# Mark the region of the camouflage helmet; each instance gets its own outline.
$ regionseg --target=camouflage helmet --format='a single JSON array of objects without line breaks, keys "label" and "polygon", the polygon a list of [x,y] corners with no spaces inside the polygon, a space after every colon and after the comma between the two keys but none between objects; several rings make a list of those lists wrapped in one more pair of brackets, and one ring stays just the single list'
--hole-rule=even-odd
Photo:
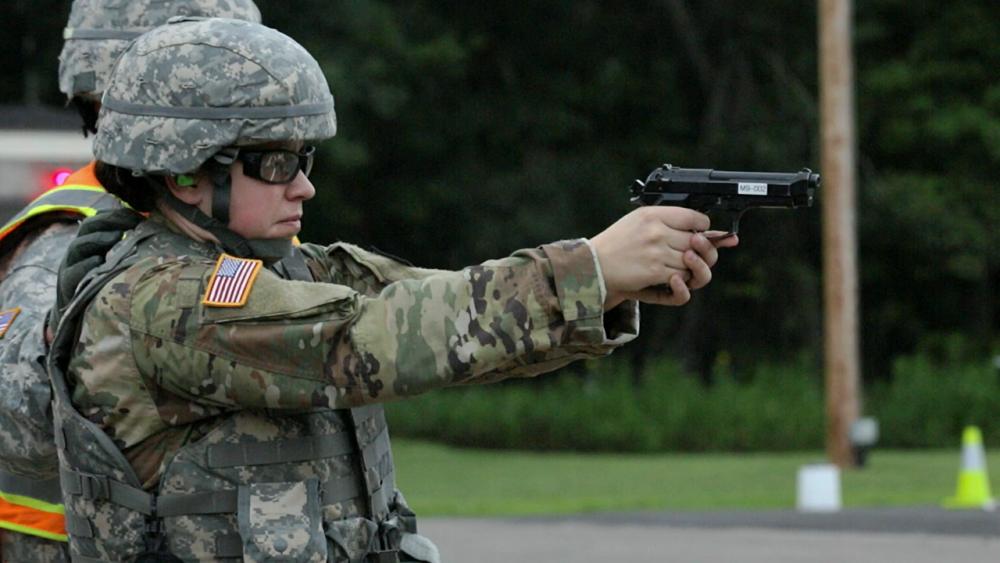
[{"label": "camouflage helmet", "polygon": [[64,44],[59,59],[59,88],[69,98],[76,96],[96,101],[100,99],[115,60],[131,41],[146,31],[166,23],[171,17],[180,16],[222,17],[245,20],[260,23],[261,13],[252,0],[74,0],[67,25],[64,31]]},{"label": "camouflage helmet", "polygon": [[128,72],[114,72],[102,99],[101,126],[94,144],[95,157],[103,162],[132,170],[134,174],[185,174],[194,172],[223,149],[275,141],[320,140],[334,136],[336,129],[333,97],[318,63],[302,46],[280,32],[255,23],[219,18],[179,18],[138,38],[121,56],[115,66]]}]

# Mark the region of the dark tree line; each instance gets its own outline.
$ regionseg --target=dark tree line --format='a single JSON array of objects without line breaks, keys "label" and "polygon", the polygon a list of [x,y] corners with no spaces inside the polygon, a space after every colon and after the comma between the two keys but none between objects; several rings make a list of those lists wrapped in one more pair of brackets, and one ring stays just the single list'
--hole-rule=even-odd
[{"label": "dark tree line", "polygon": [[[505,2],[485,4],[468,2],[259,0],[266,23],[300,40],[322,63],[337,99],[340,133],[322,146],[315,179],[320,194],[307,212],[305,238],[321,242],[342,239],[376,247],[424,265],[454,268],[558,238],[593,235],[628,210],[626,185],[663,162],[696,167],[790,171],[819,165],[815,5],[791,0],[702,2],[684,0]],[[857,98],[859,121],[859,228],[865,377],[881,377],[895,355],[960,339],[972,354],[995,348],[1000,320],[1000,80],[999,3],[989,0],[959,0],[945,5],[925,0],[857,0],[856,9]],[[741,227],[742,248],[723,257],[714,283],[683,310],[646,310],[642,343],[628,349],[637,365],[661,354],[677,354],[706,377],[717,369],[805,356],[817,362],[822,343],[820,210],[816,208],[799,212],[761,211],[748,215]],[[54,72],[69,3],[16,1],[0,40],[8,64],[0,102],[61,104]]]}]

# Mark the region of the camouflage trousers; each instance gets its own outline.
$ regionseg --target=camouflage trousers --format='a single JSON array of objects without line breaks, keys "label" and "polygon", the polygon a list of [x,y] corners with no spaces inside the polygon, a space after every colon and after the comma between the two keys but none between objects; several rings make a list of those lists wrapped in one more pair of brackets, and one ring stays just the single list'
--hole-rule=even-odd
[{"label": "camouflage trousers", "polygon": [[6,530],[0,530],[0,560],[4,563],[69,563],[68,543],[45,539],[31,535],[23,534]]}]

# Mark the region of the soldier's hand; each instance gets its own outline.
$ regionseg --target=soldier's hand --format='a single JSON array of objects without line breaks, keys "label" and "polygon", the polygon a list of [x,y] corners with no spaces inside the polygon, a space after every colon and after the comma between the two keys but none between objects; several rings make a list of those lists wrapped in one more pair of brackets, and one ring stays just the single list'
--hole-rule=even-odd
[{"label": "soldier's hand", "polygon": [[60,266],[56,294],[55,308],[61,314],[63,310],[71,301],[78,285],[89,272],[103,263],[106,255],[122,238],[125,232],[136,227],[142,219],[141,215],[128,209],[105,210],[82,222],[76,237],[68,248]]},{"label": "soldier's hand", "polygon": [[711,281],[711,270],[718,258],[717,248],[737,246],[738,238],[734,236],[712,240],[707,237],[723,233],[713,232],[702,234],[711,224],[706,215],[685,208],[656,206],[637,208],[591,240],[599,259],[607,290],[605,309],[609,309],[628,299],[663,305],[682,305],[690,299],[690,290],[702,287]]}]

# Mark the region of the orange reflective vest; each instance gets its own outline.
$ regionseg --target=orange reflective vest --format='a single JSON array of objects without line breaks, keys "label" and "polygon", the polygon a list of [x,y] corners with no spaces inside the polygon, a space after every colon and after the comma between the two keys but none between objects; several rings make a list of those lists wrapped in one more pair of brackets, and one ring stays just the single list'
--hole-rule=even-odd
[{"label": "orange reflective vest", "polygon": [[64,184],[48,191],[39,196],[18,213],[0,229],[0,240],[4,239],[30,219],[47,213],[58,212],[79,214],[83,217],[89,217],[101,210],[120,206],[118,200],[106,192],[97,180],[94,173],[95,161],[69,176]]},{"label": "orange reflective vest", "polygon": [[[67,541],[63,506],[58,476],[45,482],[0,470],[0,528],[60,541]],[[89,217],[104,209],[119,207],[121,203],[101,187],[94,174],[94,163],[74,172],[62,186],[48,191],[39,196],[17,214],[0,229],[0,241],[15,232],[33,218],[55,212],[76,214],[82,217]],[[62,257],[52,257],[56,261]]]},{"label": "orange reflective vest", "polygon": [[19,476],[0,470],[0,528],[59,541],[67,541],[61,491],[58,478],[42,481]]}]

